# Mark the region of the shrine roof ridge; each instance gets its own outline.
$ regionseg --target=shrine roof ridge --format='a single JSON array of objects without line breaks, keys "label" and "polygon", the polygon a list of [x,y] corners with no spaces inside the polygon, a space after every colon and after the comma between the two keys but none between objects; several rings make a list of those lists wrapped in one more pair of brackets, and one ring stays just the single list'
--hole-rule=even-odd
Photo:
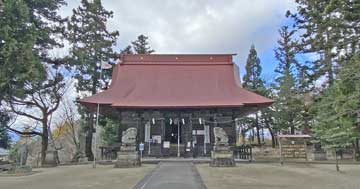
[{"label": "shrine roof ridge", "polygon": [[200,65],[229,64],[233,64],[232,57],[237,54],[122,54],[118,56],[122,63],[121,64],[133,65],[140,64],[145,64],[149,65],[156,64],[174,64],[178,65],[189,64]]}]

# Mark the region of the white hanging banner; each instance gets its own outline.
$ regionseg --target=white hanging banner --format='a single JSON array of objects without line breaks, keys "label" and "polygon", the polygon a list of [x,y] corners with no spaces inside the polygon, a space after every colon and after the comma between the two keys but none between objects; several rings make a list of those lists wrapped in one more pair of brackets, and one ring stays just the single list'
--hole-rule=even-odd
[{"label": "white hanging banner", "polygon": [[205,135],[205,134],[204,130],[193,130],[192,133],[194,135]]},{"label": "white hanging banner", "polygon": [[150,130],[151,126],[150,128],[150,122],[147,122],[145,125],[145,142],[151,141],[150,140]]},{"label": "white hanging banner", "polygon": [[209,131],[210,131],[209,125],[204,125],[204,143],[210,143],[210,135]]}]

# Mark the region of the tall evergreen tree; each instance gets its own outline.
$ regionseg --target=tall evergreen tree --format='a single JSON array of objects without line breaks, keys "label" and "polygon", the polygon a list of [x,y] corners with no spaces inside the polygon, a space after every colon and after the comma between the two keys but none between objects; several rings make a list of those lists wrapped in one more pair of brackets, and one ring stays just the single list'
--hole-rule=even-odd
[{"label": "tall evergreen tree", "polygon": [[[261,77],[262,68],[260,64],[260,59],[258,58],[256,50],[254,45],[252,45],[249,53],[245,67],[246,71],[246,73],[243,77],[243,86],[248,89],[256,93],[260,94],[264,94],[265,92],[264,82]],[[255,115],[255,127],[257,131],[257,138],[259,146],[261,143],[260,134],[259,117],[257,112]]]},{"label": "tall evergreen tree", "polygon": [[[269,133],[271,136],[272,147],[275,148],[276,146],[276,133],[280,130],[279,125],[277,125],[275,121],[276,121],[275,117],[276,109],[273,104],[272,106],[268,107],[265,108],[261,110],[261,116],[260,118],[262,125],[263,123],[262,127],[268,129]],[[265,86],[265,89],[266,87],[265,93],[261,94],[271,99],[276,99],[276,93],[272,83],[270,83]]]},{"label": "tall evergreen tree", "polygon": [[50,56],[48,52],[52,49],[58,47],[62,47],[60,40],[63,35],[64,25],[64,19],[58,15],[58,9],[65,4],[64,0],[49,0],[44,2],[31,0],[3,0],[1,5],[0,16],[0,101],[6,96],[15,96],[20,97],[26,95],[26,87],[40,82],[46,78],[45,70],[43,64],[44,63],[55,65],[63,63],[61,60]]},{"label": "tall evergreen tree", "polygon": [[243,86],[246,88],[252,90],[250,91],[258,92],[258,93],[263,89],[264,85],[264,83],[261,77],[262,68],[260,64],[260,60],[257,55],[257,52],[254,45],[252,45],[249,53],[245,67],[246,72],[244,76],[243,77]]},{"label": "tall evergreen tree", "polygon": [[[358,135],[359,125],[356,121],[356,115],[359,110],[358,100],[352,100],[358,97],[357,83],[359,83],[357,74],[360,49],[360,1],[344,0],[296,0],[298,10],[294,13],[287,12],[287,16],[291,16],[295,21],[295,26],[299,32],[299,39],[298,50],[303,53],[311,53],[315,55],[315,60],[309,60],[310,64],[304,65],[300,65],[298,70],[300,91],[303,92],[315,86],[314,83],[321,81],[324,85],[319,90],[313,92],[315,101],[310,107],[310,111],[305,111],[307,117],[306,122],[311,122],[312,130],[320,141],[322,145],[328,148],[340,148],[352,145],[357,152],[358,150]],[[306,76],[310,76],[307,82]],[[309,110],[309,105],[305,108]],[[308,81],[313,83],[309,85]],[[314,119],[309,121],[310,117]]]},{"label": "tall evergreen tree", "polygon": [[320,139],[321,144],[327,148],[337,150],[346,147],[353,147],[355,153],[354,154],[355,158],[359,158],[359,150],[358,141],[360,137],[360,73],[353,70],[360,70],[360,55],[356,55],[348,61],[344,62],[340,70],[334,85],[325,90],[321,95],[319,95],[313,108],[316,113],[313,130],[318,139]]},{"label": "tall evergreen tree", "polygon": [[[48,77],[46,70],[51,69],[58,68],[58,65],[63,63],[62,58],[55,58],[49,55],[49,51],[58,47],[62,47],[61,39],[64,35],[64,19],[58,15],[58,9],[66,3],[62,0],[35,1],[33,0],[4,0],[1,5],[0,14],[0,92],[0,96],[1,106],[5,101],[12,107],[23,105],[27,107],[34,105],[34,99],[29,101],[36,91],[52,86],[52,82],[57,76]],[[48,134],[46,131],[45,134],[41,134],[42,138],[42,155],[41,153],[42,163],[45,158],[45,153],[47,149]],[[7,129],[23,135],[32,135],[39,132],[35,131],[25,132],[10,128],[5,121],[1,126]],[[35,121],[41,122],[48,118],[42,117]],[[13,111],[11,112],[24,117],[24,114]],[[34,112],[27,114],[31,117],[35,117]],[[54,96],[50,95],[46,100],[52,100]],[[42,128],[46,129],[48,125]]]},{"label": "tall evergreen tree", "polygon": [[148,41],[148,37],[142,34],[138,36],[137,40],[133,41],[132,44],[134,50],[136,54],[150,54],[156,51],[152,49],[151,48]]},{"label": "tall evergreen tree", "polygon": [[4,111],[0,110],[0,148],[4,148],[7,149],[10,145],[10,137],[8,132],[6,128],[10,119],[9,115]]},{"label": "tall evergreen tree", "polygon": [[311,81],[316,82],[320,78],[327,78],[323,83],[325,87],[333,84],[336,76],[338,65],[342,55],[345,53],[346,55],[350,53],[347,57],[351,57],[351,53],[353,53],[359,50],[360,40],[359,27],[360,1],[343,0],[345,1],[333,0],[296,0],[297,6],[298,4],[296,13],[287,12],[287,16],[291,16],[295,21],[295,25],[300,32],[300,42],[298,46],[299,50],[304,53],[313,53],[317,58],[313,60],[307,72],[310,76]]},{"label": "tall evergreen tree", "polygon": [[0,33],[0,98],[9,95],[18,95],[20,96],[24,93],[23,89],[25,85],[35,79],[40,79],[42,70],[41,64],[37,56],[37,52],[32,50],[36,40],[36,29],[34,25],[26,25],[31,22],[30,20],[30,9],[24,1],[15,1],[5,1],[2,7],[2,11],[0,13],[0,26],[1,24]]},{"label": "tall evergreen tree", "polygon": [[133,49],[132,51],[132,47],[133,46],[129,45],[122,50],[121,51],[120,53],[123,54],[134,54]]},{"label": "tall evergreen tree", "polygon": [[292,37],[295,32],[294,30],[290,31],[286,25],[279,30],[280,38],[278,42],[279,47],[275,49],[275,56],[279,63],[275,71],[279,75],[276,79],[277,87],[275,88],[277,91],[276,100],[274,105],[275,109],[275,117],[276,123],[280,128],[285,129],[290,128],[290,133],[293,134],[295,133],[295,128],[300,127],[298,123],[300,118],[299,114],[302,106],[301,96],[297,90],[296,79],[294,76],[294,69],[297,63],[295,56],[296,52],[294,42],[292,41]]},{"label": "tall evergreen tree", "polygon": [[[98,81],[101,79],[110,79],[110,74],[103,74],[103,78],[100,78],[100,65],[102,61],[108,62],[115,54],[112,49],[116,42],[117,35],[119,35],[117,31],[112,32],[108,31],[106,24],[107,20],[113,16],[113,12],[105,10],[100,0],[94,0],[92,3],[87,0],[82,0],[81,4],[78,8],[73,10],[73,14],[68,24],[69,34],[68,38],[72,45],[70,52],[71,54],[72,64],[77,70],[75,77],[78,79],[77,89],[78,91],[87,92],[93,94],[97,93],[98,89],[102,88],[102,82]],[[86,139],[85,152],[90,161],[93,159],[92,146],[92,139],[94,128],[93,129],[94,118],[94,114],[88,113],[83,113],[83,118],[88,120],[88,124],[85,128],[86,132]]]}]

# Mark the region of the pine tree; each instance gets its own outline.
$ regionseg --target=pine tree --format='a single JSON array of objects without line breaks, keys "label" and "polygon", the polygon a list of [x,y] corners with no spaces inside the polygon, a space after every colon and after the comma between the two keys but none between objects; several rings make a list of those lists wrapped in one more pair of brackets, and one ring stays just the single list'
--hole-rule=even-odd
[{"label": "pine tree", "polygon": [[[71,53],[72,64],[77,70],[75,77],[78,79],[77,91],[88,92],[92,94],[97,93],[98,89],[102,88],[102,83],[99,79],[109,80],[110,76],[109,74],[103,74],[103,78],[100,78],[100,65],[102,61],[108,62],[115,54],[112,49],[115,44],[118,33],[117,31],[111,32],[107,30],[106,25],[107,20],[113,16],[113,12],[105,10],[100,0],[94,0],[92,3],[87,0],[82,0],[81,4],[78,8],[73,10],[73,14],[68,24],[69,28],[69,40],[72,44]],[[86,132],[86,139],[85,152],[90,161],[93,159],[92,149],[92,139],[94,115],[89,113],[82,113],[84,119],[88,120],[88,124],[85,128]]]},{"label": "pine tree", "polygon": [[129,45],[126,47],[122,50],[121,50],[120,54],[134,54],[134,52],[132,50],[132,46]]},{"label": "pine tree", "polygon": [[[58,11],[61,6],[66,3],[62,0],[49,0],[45,1],[23,0],[4,0],[0,6],[0,96],[1,106],[6,100],[8,107],[13,107],[22,105],[26,107],[35,106],[41,106],[42,104],[36,104],[35,101],[41,99],[42,103],[44,100],[42,95],[33,99],[36,92],[40,90],[46,91],[49,88],[54,86],[52,81],[59,77],[53,75],[49,77],[47,70],[51,70],[52,74],[60,65],[64,63],[61,58],[55,58],[49,55],[49,51],[58,47],[62,47],[61,39],[64,35],[64,19],[59,16]],[[48,136],[46,131],[48,124],[43,124],[48,118],[42,117],[35,120],[42,123],[42,129],[46,132],[32,131],[26,132],[17,130],[12,128],[5,122],[1,126],[18,134],[27,135],[39,134],[42,138],[41,157],[43,163],[46,155]],[[12,109],[6,113],[16,114],[20,116],[25,116],[24,112],[20,113]],[[29,118],[36,118],[35,112],[29,112]],[[45,100],[54,100],[56,96],[50,95]]]},{"label": "pine tree", "polygon": [[2,97],[11,95],[20,96],[24,96],[24,90],[25,85],[29,84],[33,81],[38,81],[42,79],[43,75],[43,69],[38,54],[38,52],[34,47],[36,43],[36,39],[39,37],[35,23],[32,23],[31,16],[31,10],[24,1],[20,0],[9,1],[3,1],[2,9],[0,13],[0,92],[0,101],[3,100]]},{"label": "pine tree", "polygon": [[150,54],[156,51],[150,48],[152,47],[149,46],[148,37],[142,34],[138,36],[137,40],[133,41],[132,44],[134,50],[136,54]]},{"label": "pine tree", "polygon": [[275,49],[275,56],[279,63],[275,71],[279,75],[276,79],[277,86],[275,89],[278,91],[275,99],[276,99],[274,106],[275,108],[275,115],[276,123],[280,128],[285,129],[290,128],[290,133],[293,134],[295,133],[295,128],[300,127],[298,124],[300,118],[299,114],[302,106],[301,97],[297,90],[296,79],[294,76],[294,69],[297,64],[295,57],[296,51],[292,37],[295,32],[294,30],[290,31],[286,25],[279,30],[280,38],[278,42],[279,47]]},{"label": "pine tree", "polygon": [[[264,94],[265,92],[264,82],[261,77],[262,68],[260,64],[260,59],[258,58],[256,50],[254,45],[252,45],[248,56],[245,68],[246,69],[246,73],[243,77],[243,86],[248,89],[259,94]],[[255,122],[254,124],[257,131],[257,138],[259,146],[261,143],[260,138],[260,134],[259,117],[257,112],[255,115]]]},{"label": "pine tree", "polygon": [[7,149],[10,145],[10,137],[8,132],[6,128],[6,124],[7,126],[10,119],[9,115],[4,111],[2,110],[0,110],[0,148],[4,148]]},{"label": "pine tree", "polygon": [[4,0],[0,6],[0,59],[0,101],[6,96],[24,97],[28,93],[32,91],[26,91],[26,86],[31,86],[46,79],[44,64],[54,65],[56,66],[63,63],[61,59],[50,56],[48,52],[54,48],[63,46],[59,38],[63,37],[64,23],[64,19],[58,15],[58,9],[65,4],[64,0],[49,0],[44,2],[29,0]]},{"label": "pine tree", "polygon": [[243,86],[246,88],[252,90],[250,91],[258,92],[258,93],[263,89],[264,85],[264,83],[261,77],[262,68],[260,64],[260,60],[257,55],[257,52],[254,45],[252,45],[248,56],[245,68],[246,69],[246,73],[243,77]]},{"label": "pine tree", "polygon": [[296,0],[297,5],[297,12],[293,14],[288,11],[287,16],[294,18],[296,27],[300,32],[300,42],[298,46],[300,52],[314,54],[317,58],[310,63],[309,70],[306,70],[309,75],[312,82],[316,82],[321,78],[327,78],[323,83],[325,87],[333,84],[336,76],[338,64],[341,60],[341,56],[345,53],[350,58],[354,52],[358,52],[360,43],[359,25],[360,5],[360,1],[343,0],[345,1],[333,0]]},{"label": "pine tree", "polygon": [[339,72],[338,77],[334,84],[323,92],[323,94],[319,95],[313,109],[316,113],[313,130],[315,134],[325,148],[332,149],[336,151],[346,147],[353,147],[354,151],[354,158],[359,158],[359,153],[358,140],[360,136],[360,80],[360,73],[353,70],[360,70],[360,55],[356,55],[348,61],[344,62]]}]

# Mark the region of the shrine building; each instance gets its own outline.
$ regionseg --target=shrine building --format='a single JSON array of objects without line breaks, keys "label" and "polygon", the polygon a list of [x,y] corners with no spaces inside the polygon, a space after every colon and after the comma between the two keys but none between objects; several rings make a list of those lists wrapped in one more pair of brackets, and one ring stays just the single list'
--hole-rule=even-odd
[{"label": "shrine building", "polygon": [[100,114],[116,117],[120,123],[119,132],[119,143],[121,138],[121,133],[128,128],[133,127],[137,128],[137,144],[143,143],[145,148],[143,152],[145,156],[163,157],[174,156],[189,157],[210,156],[214,140],[213,127],[222,127],[228,136],[230,145],[235,146],[236,142],[236,119],[257,111],[262,108],[269,106],[273,101],[242,88],[238,66],[233,61],[233,54],[185,54],[163,55],[159,54],[143,55],[120,55],[121,62],[113,68],[112,81],[108,89],[92,96],[81,99],[79,102],[94,111],[99,103],[100,109]]}]

